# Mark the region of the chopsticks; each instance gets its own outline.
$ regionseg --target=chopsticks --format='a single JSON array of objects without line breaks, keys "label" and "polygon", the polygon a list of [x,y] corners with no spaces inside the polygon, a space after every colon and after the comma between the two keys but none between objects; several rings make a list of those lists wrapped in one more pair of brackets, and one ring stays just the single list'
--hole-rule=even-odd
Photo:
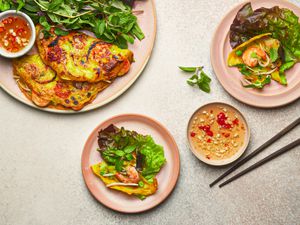
[{"label": "chopsticks", "polygon": [[300,138],[295,141],[285,146],[273,153],[266,157],[249,167],[232,177],[219,185],[220,188],[228,184],[242,176],[247,173],[255,169],[268,162],[286,152],[299,145],[300,145]]},{"label": "chopsticks", "polygon": [[247,156],[239,161],[235,164],[229,169],[209,185],[211,187],[213,186],[225,177],[247,162],[248,161],[264,150],[266,148],[279,139],[294,128],[295,127],[300,124],[300,117],[294,121],[285,128],[278,133],[263,144]]}]

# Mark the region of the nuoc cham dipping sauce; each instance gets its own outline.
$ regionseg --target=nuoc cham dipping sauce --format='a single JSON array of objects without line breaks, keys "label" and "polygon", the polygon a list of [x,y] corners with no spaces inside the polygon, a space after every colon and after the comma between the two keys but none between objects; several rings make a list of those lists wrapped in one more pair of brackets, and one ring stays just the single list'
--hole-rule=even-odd
[{"label": "nuoc cham dipping sauce", "polygon": [[239,112],[232,107],[222,104],[217,103],[213,104],[209,104],[199,109],[193,116],[190,121],[188,129],[189,140],[192,147],[197,153],[209,160],[219,160],[228,159],[235,155],[240,149],[244,147],[248,132],[245,121]]},{"label": "nuoc cham dipping sauce", "polygon": [[0,21],[0,47],[10,52],[17,52],[21,50],[26,47],[29,43],[31,35],[31,31],[30,26],[26,20],[21,17],[17,16],[10,16],[5,18]]}]

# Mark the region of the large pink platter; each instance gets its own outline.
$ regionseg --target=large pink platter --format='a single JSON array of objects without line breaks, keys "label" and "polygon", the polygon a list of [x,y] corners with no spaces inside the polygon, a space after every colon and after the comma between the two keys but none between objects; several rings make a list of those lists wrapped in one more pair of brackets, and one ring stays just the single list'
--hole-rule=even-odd
[{"label": "large pink platter", "polygon": [[[166,128],[158,122],[146,116],[135,114],[122,114],[108,119],[97,126],[86,141],[82,155],[82,172],[86,185],[93,196],[104,205],[114,210],[126,213],[136,213],[145,211],[150,209],[161,203],[172,191],[176,184],[179,175],[180,167],[179,151],[175,140]],[[123,193],[110,189],[108,189],[100,179],[94,175],[90,167],[93,165],[102,161],[100,154],[96,150],[98,146],[97,142],[98,130],[105,128],[111,124],[113,124],[119,127],[124,127],[129,130],[134,130],[145,135],[151,135],[154,139],[156,143],[164,147],[164,152],[167,162],[156,177],[158,181],[158,189],[156,193],[148,197],[143,201],[133,196],[129,196]]]},{"label": "large pink platter", "polygon": [[[300,63],[296,64],[293,68],[286,73],[287,74],[288,86],[283,86],[274,81],[262,90],[247,89],[242,87],[241,82],[242,75],[240,73],[236,68],[231,68],[227,66],[227,58],[232,49],[229,43],[229,28],[239,10],[246,2],[243,2],[232,9],[223,19],[217,28],[211,46],[211,62],[216,75],[224,89],[235,98],[240,101],[253,106],[264,108],[271,108],[285,105],[300,98]],[[251,2],[254,10],[261,7],[265,7],[269,8],[276,6],[287,8],[293,11],[296,15],[300,17],[300,8],[285,0],[252,0]]]},{"label": "large pink platter", "polygon": [[136,40],[134,44],[128,47],[133,51],[134,55],[135,61],[132,65],[128,74],[123,77],[116,79],[113,84],[106,88],[103,92],[99,93],[95,100],[90,104],[86,106],[80,111],[77,112],[72,110],[60,110],[49,108],[42,108],[38,107],[28,100],[20,90],[17,85],[13,77],[11,61],[7,59],[0,57],[0,87],[4,90],[10,95],[21,102],[32,107],[42,110],[57,113],[75,113],[89,111],[93,109],[98,108],[112,101],[118,97],[128,89],[136,80],[141,74],[149,59],[154,45],[156,33],[156,13],[155,9],[154,0],[147,0],[143,1],[138,1],[136,2],[133,10],[138,11],[143,9],[143,13],[137,15],[139,24],[143,31],[145,35],[145,39],[141,41]]}]

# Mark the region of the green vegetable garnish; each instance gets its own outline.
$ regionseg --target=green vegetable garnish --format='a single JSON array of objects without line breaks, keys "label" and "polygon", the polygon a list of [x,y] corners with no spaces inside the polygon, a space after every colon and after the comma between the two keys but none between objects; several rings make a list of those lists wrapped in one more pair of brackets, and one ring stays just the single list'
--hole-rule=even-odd
[{"label": "green vegetable garnish", "polygon": [[[105,162],[114,167],[116,171],[120,171],[125,170],[126,166],[129,165],[135,164],[136,169],[140,172],[143,177],[150,182],[153,182],[153,179],[160,170],[166,161],[164,155],[164,151],[162,146],[156,144],[151,136],[138,134],[137,132],[133,131],[126,130],[123,128],[120,129],[112,125],[111,125],[105,129],[100,131],[98,141],[99,147],[98,151],[100,152],[102,157]],[[140,164],[141,168],[138,168]]]},{"label": "green vegetable garnish", "polygon": [[139,181],[138,183],[139,187],[144,187],[144,182],[143,181]]},{"label": "green vegetable garnish", "polygon": [[183,67],[179,66],[179,67],[182,71],[189,72],[195,72],[188,80],[187,78],[187,83],[191,86],[197,85],[199,88],[201,90],[207,93],[211,92],[210,91],[210,86],[211,78],[203,71],[203,67]]},{"label": "green vegetable garnish", "polygon": [[64,36],[68,34],[69,34],[69,32],[56,27],[54,31],[55,34],[59,36]]},{"label": "green vegetable garnish", "polygon": [[199,68],[204,68],[202,67],[185,67],[179,66],[179,67],[182,71],[189,72],[197,72],[195,71]]},{"label": "green vegetable garnish", "polygon": [[[132,12],[131,7],[120,0],[54,0],[50,1],[40,0],[0,0],[0,11],[5,11],[11,9],[19,10],[27,14],[36,23],[40,23],[44,28],[43,32],[45,38],[49,37],[49,31],[52,26],[62,26],[67,30],[76,30],[80,29],[92,31],[97,37],[104,41],[115,44],[122,48],[127,48],[129,43],[134,43],[135,38],[141,40],[145,37],[137,22],[137,17]],[[55,33],[62,36],[67,34],[66,30],[57,28],[55,29]]]},{"label": "green vegetable garnish", "polygon": [[[290,54],[300,62],[300,25],[298,16],[292,11],[288,9],[277,6],[270,8],[266,8],[264,7],[253,10],[251,3],[247,3],[240,9],[235,18],[231,26],[230,33],[230,43],[232,48],[234,48],[245,42],[251,38],[258,35],[266,33],[272,33],[272,37],[279,40],[282,46],[290,51]],[[273,59],[276,59],[275,54]]]},{"label": "green vegetable garnish", "polygon": [[242,50],[238,50],[235,52],[237,56],[242,56],[243,53]]},{"label": "green vegetable garnish", "polygon": [[278,51],[276,49],[272,48],[270,50],[270,56],[271,62],[275,62],[278,58],[279,54],[278,56]]},{"label": "green vegetable garnish", "polygon": [[251,88],[262,89],[265,85],[270,83],[271,81],[271,76],[268,75],[263,81],[257,81],[252,83],[248,85],[243,85],[243,87],[247,88]]}]

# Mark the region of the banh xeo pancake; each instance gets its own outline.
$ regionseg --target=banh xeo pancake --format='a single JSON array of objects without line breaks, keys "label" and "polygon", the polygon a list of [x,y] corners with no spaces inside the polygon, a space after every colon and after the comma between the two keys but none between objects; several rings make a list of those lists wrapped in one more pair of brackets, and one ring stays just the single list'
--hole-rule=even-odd
[{"label": "banh xeo pancake", "polygon": [[91,165],[91,169],[96,176],[100,178],[107,188],[113,189],[139,198],[142,200],[156,192],[158,188],[158,183],[156,176],[160,171],[166,162],[166,160],[163,147],[156,143],[150,135],[144,135],[132,130],[128,130],[123,127],[120,128],[112,124],[100,130],[98,134],[98,144],[99,148],[97,150],[100,154],[103,161],[97,164]]},{"label": "banh xeo pancake", "polygon": [[229,54],[227,62],[228,66],[233,67],[237,67],[242,74],[244,78],[248,83],[245,87],[258,88],[263,88],[263,86],[269,83],[272,79],[283,85],[287,84],[283,68],[281,68],[282,63],[281,54],[280,55],[281,48],[280,41],[271,37],[271,32],[266,34],[258,35],[245,42],[237,47]]},{"label": "banh xeo pancake", "polygon": [[62,80],[83,81],[91,82],[106,81],[110,81],[119,76],[125,75],[129,71],[131,62],[133,61],[133,53],[127,49],[119,49],[116,45],[110,44],[80,32],[71,32],[64,36],[59,36],[54,33],[54,28],[50,30],[51,36],[46,38],[42,31],[42,26],[36,25],[37,37],[36,43],[41,57],[44,63],[51,67]]},{"label": "banh xeo pancake", "polygon": [[40,107],[44,107],[48,106],[60,109],[70,108],[74,110],[79,110],[92,101],[97,95],[101,91],[109,85],[107,82],[102,82],[92,83],[84,82],[64,81],[60,79],[50,67],[44,64],[39,55],[31,55],[29,56],[25,56],[13,60],[13,64],[14,74],[20,88],[27,97]]},{"label": "banh xeo pancake", "polygon": [[129,195],[137,195],[148,196],[153,194],[157,191],[158,185],[156,178],[154,178],[152,183],[148,182],[144,177],[140,176],[140,180],[144,183],[142,187],[136,187],[117,185],[112,185],[119,182],[119,180],[113,176],[107,177],[101,175],[101,168],[102,164],[105,164],[105,162],[101,162],[99,163],[91,166],[93,173],[100,178],[105,185],[111,185],[109,188],[119,191],[123,192]]}]

